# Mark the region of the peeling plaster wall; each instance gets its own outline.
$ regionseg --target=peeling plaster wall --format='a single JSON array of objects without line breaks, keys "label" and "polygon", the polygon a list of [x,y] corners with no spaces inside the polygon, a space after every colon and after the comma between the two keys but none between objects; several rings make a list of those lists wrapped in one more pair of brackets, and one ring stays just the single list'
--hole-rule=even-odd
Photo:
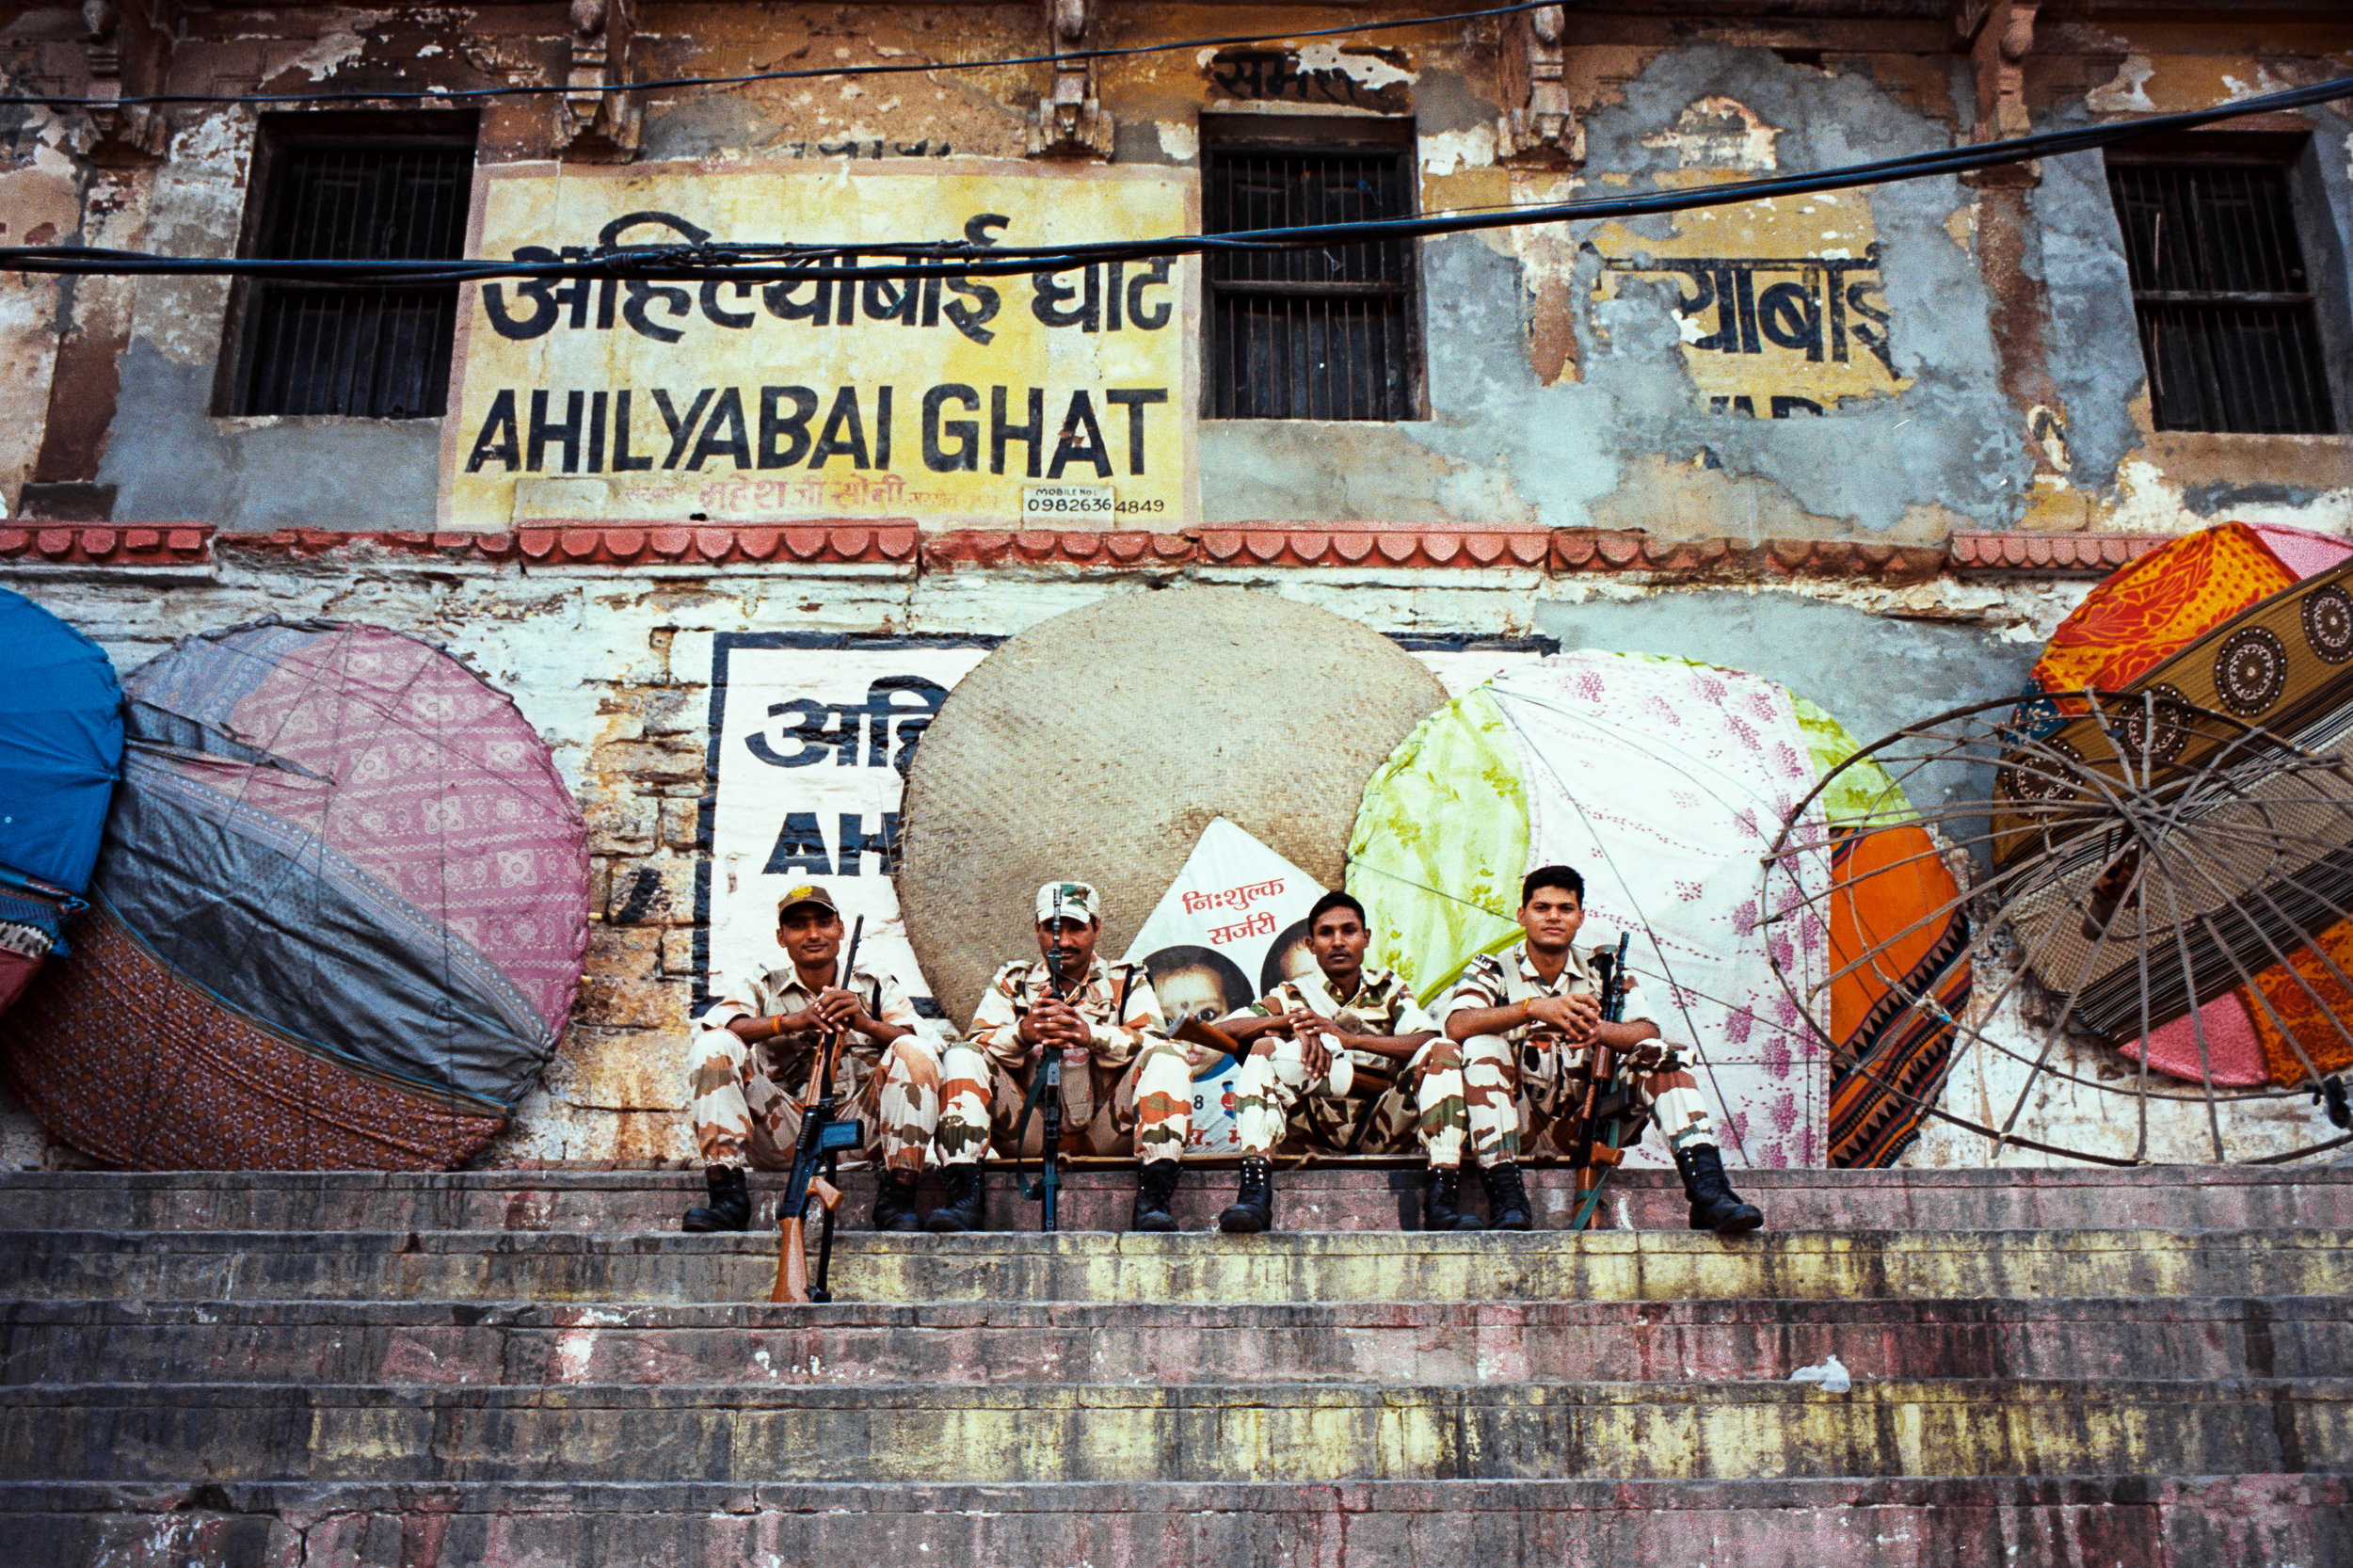
[{"label": "peeling plaster wall", "polygon": [[[270,615],[360,618],[442,641],[511,696],[551,745],[587,818],[594,876],[588,969],[570,1032],[489,1160],[681,1160],[690,1156],[682,1060],[694,957],[697,810],[704,796],[713,634],[751,627],[845,633],[906,629],[1009,634],[1109,594],[1217,584],[1286,594],[1403,635],[1495,637],[1550,632],[1568,646],[1673,649],[1786,679],[1845,718],[1859,735],[1952,705],[1960,694],[2000,695],[2084,589],[2081,583],[1977,584],[1945,579],[1897,587],[1821,579],[1735,590],[1548,577],[1514,570],[1191,569],[1174,574],[1059,569],[733,568],[722,576],[667,566],[616,572],[426,561],[355,546],[310,559],[227,546],[210,570],[23,568],[0,571],[0,582],[37,600],[95,638],[126,673],[186,634]],[[0,1164],[61,1160],[19,1110],[0,1105]],[[1852,678],[1859,648],[1875,674],[1867,692]]]},{"label": "peeling plaster wall", "polygon": [[[1633,287],[1610,301],[1593,299],[1601,259],[1589,248],[1577,256],[1566,297],[1584,376],[1546,384],[1529,360],[1532,290],[1522,288],[1523,252],[1547,243],[1540,232],[1440,238],[1422,248],[1432,420],[1385,428],[1229,421],[1204,425],[1204,510],[1212,521],[1256,518],[1446,520],[1646,528],[1663,535],[1880,535],[1929,540],[1961,523],[1997,523],[2012,513],[2028,472],[2013,415],[1996,384],[1984,287],[1948,227],[1963,195],[1948,179],[1881,188],[1869,202],[1883,251],[1897,371],[1912,384],[1896,397],[1853,400],[1819,417],[1768,421],[1713,409],[1689,379],[1670,282]],[[1951,131],[1862,75],[1787,65],[1767,49],[1693,48],[1655,55],[1614,104],[1588,120],[1589,169],[1609,174],[1509,192],[1521,200],[1639,192],[1683,182],[1684,148],[1669,134],[1690,104],[1731,98],[1775,130],[1775,166],[1784,172],[1948,145]],[[1665,216],[1624,225],[1633,235],[1670,236],[1678,220]],[[1575,225],[1570,244],[1581,247],[1599,226]]]},{"label": "peeling plaster wall", "polygon": [[[0,504],[14,513],[23,484],[32,474],[42,439],[52,374],[58,347],[60,284],[53,279],[10,274],[0,280],[0,383],[13,392],[0,416]],[[0,244],[56,243],[78,228],[79,179],[69,153],[68,130],[45,112],[24,116],[0,160]]]},{"label": "peeling plaster wall", "polygon": [[[2041,322],[2041,375],[2060,405],[2058,437],[2044,440],[2012,392],[1979,230],[1995,195],[1937,179],[1846,198],[1881,247],[1892,376],[1879,392],[1775,420],[1716,408],[1693,379],[1674,275],[1607,273],[1606,259],[1648,242],[1666,255],[1714,231],[1704,215],[1439,239],[1422,248],[1430,419],[1386,424],[1209,421],[1200,433],[1203,520],[1389,520],[1644,527],[1662,534],[1938,538],[1957,525],[2172,530],[2231,507],[2329,528],[2353,528],[2353,437],[2187,442],[2151,434],[2116,229],[2096,153],[2048,162],[2040,186],[2023,193],[2022,310]],[[1305,57],[1411,103],[1427,209],[1640,191],[1948,146],[1970,134],[1974,83],[1942,22],[1657,19],[1637,12],[1576,21],[1565,72],[1588,141],[1581,169],[1506,155],[1499,45],[1484,27],[1384,33],[1384,59],[1318,44]],[[228,287],[216,280],[152,280],[76,290],[59,310],[0,298],[0,358],[36,383],[45,372],[42,318],[95,354],[120,344],[111,419],[50,447],[56,477],[114,487],[114,520],[194,520],[255,530],[303,522],[352,528],[428,526],[435,485],[432,422],[219,419],[211,412]],[[1022,156],[1044,67],[647,93],[641,159],[810,159],[936,155]],[[426,82],[469,87],[560,78],[570,45],[556,7],[189,12],[171,85],[198,92]],[[1040,13],[1031,4],[936,8],[655,3],[637,13],[637,71],[654,76],[1027,55],[1042,46]],[[2317,76],[2353,60],[2344,28],[2303,23],[2261,28],[2226,17],[2118,35],[2086,24],[2050,22],[2027,68],[2038,124],[2178,107]],[[83,184],[85,211],[62,224],[91,242],[228,255],[238,243],[254,129],[249,115],[182,109],[160,165]],[[1212,87],[1205,60],[1181,53],[1106,61],[1099,85],[1120,161],[1193,165],[1204,111],[1363,114],[1332,104],[1241,104]],[[2321,110],[2306,169],[2309,242],[2337,358],[2352,361],[2353,120]],[[0,9],[0,68],[66,80],[79,24],[59,8]],[[1096,28],[1108,44],[1234,31],[1230,8],[1103,6]],[[485,162],[549,156],[558,104],[542,97],[484,110]],[[11,499],[41,445],[38,399],[0,424],[0,481]],[[1752,215],[1765,245],[1805,238],[1811,206]],[[1342,12],[1295,7],[1250,13],[1251,28],[1330,26]],[[18,130],[16,159],[30,172],[29,135],[60,168],[88,137]],[[104,413],[103,385],[75,371],[74,417]]]}]

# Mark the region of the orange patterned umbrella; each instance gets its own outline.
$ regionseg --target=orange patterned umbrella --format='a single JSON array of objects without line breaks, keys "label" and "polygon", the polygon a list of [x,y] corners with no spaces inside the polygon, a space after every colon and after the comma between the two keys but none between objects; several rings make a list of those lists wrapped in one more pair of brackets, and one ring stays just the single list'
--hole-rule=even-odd
[{"label": "orange patterned umbrella", "polygon": [[[2226,629],[2266,600],[2353,559],[2353,541],[2296,528],[2233,521],[2188,535],[2111,574],[2057,628],[2033,671],[2027,708],[2072,718],[2089,711],[2083,698],[2058,695],[2090,689],[2123,692],[2196,641]],[[2119,1047],[2127,1057],[2178,1079],[2242,1089],[2269,1081],[2289,1086],[2310,1076],[2296,1047],[2324,1074],[2353,1065],[2353,1044],[2336,1019],[2353,1017],[2353,997],[2336,976],[2353,973],[2353,922],[2338,921],[2234,989]],[[2260,660],[2269,655],[2257,628],[2243,657]]]}]

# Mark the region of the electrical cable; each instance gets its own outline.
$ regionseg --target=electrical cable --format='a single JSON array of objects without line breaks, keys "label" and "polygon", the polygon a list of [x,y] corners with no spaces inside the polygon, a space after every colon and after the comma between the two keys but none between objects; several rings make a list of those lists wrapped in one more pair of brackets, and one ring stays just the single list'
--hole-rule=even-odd
[{"label": "electrical cable", "polygon": [[[2110,146],[2130,140],[2353,97],[2353,76],[2196,110],[1972,144],[1814,171],[1658,192],[1394,218],[1034,248],[986,246],[968,241],[830,243],[708,243],[606,248],[572,259],[492,261],[200,258],[75,247],[0,247],[0,271],[76,276],[248,276],[297,281],[428,284],[503,280],[610,279],[647,281],[718,280],[744,284],[982,278],[1056,273],[1100,262],[1145,262],[1216,251],[1290,250],[1556,223],[1659,215],[1960,173]],[[831,264],[866,255],[916,258],[883,265]]]},{"label": "electrical cable", "polygon": [[1207,38],[1159,43],[1097,48],[1035,56],[931,63],[905,61],[614,83],[585,90],[568,84],[528,84],[479,88],[396,88],[239,95],[166,93],[111,98],[0,94],[0,105],[59,108],[110,108],[160,105],[245,105],[400,101],[473,102],[487,99],[568,94],[583,90],[638,92],[708,87],[731,87],[766,82],[923,73],[943,71],[969,71],[1124,57],[1177,51],[1282,42],[1480,20],[1531,11],[1561,0],[1529,0],[1523,3],[1474,10],[1354,24],[1304,32]]}]

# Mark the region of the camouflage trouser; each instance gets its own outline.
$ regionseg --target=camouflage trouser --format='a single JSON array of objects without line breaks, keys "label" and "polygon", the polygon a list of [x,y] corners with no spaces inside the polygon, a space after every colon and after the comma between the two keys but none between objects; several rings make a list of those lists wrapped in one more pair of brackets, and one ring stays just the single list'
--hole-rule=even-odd
[{"label": "camouflage trouser", "polygon": [[[1273,1040],[1272,1054],[1245,1056],[1237,1086],[1237,1133],[1245,1156],[1266,1156],[1288,1138],[1334,1153],[1400,1153],[1417,1136],[1422,1151],[1439,1164],[1459,1161],[1463,1094],[1457,1051],[1442,1038],[1428,1041],[1410,1061],[1387,1063],[1395,1080],[1384,1083],[1358,1065],[1346,1095],[1335,1094],[1328,1075],[1308,1079],[1302,1048],[1294,1038]],[[1449,1158],[1440,1161],[1433,1150],[1443,1144]]]},{"label": "camouflage trouser", "polygon": [[[1518,1111],[1511,1125],[1510,1157],[1566,1155],[1576,1112],[1582,1100],[1593,1065],[1593,1047],[1564,1048],[1554,1038],[1537,1035],[1506,1048],[1505,1065],[1513,1085]],[[1712,1119],[1692,1078],[1672,1056],[1657,1069],[1631,1080],[1636,1112],[1656,1122],[1672,1151],[1715,1144]],[[1622,1135],[1627,1146],[1640,1140],[1640,1122]]]},{"label": "camouflage trouser", "polygon": [[1457,1046],[1460,1097],[1436,1107],[1436,1114],[1445,1125],[1428,1138],[1432,1166],[1445,1169],[1461,1165],[1463,1141],[1467,1137],[1473,1162],[1482,1168],[1518,1158],[1518,1127],[1512,1044],[1504,1036],[1474,1035]]},{"label": "camouflage trouser", "polygon": [[[810,1052],[785,1065],[791,1092],[757,1065],[753,1049],[727,1028],[697,1030],[691,1043],[690,1106],[698,1150],[705,1164],[781,1170],[791,1166],[803,1107],[798,1099],[814,1059]],[[905,1035],[885,1048],[867,1047],[843,1053],[836,1077],[837,1109],[846,1108],[859,1124],[861,1151],[896,1171],[921,1172],[939,1112],[940,1064],[929,1043],[920,1035]]]},{"label": "camouflage trouser", "polygon": [[[1064,1114],[1059,1148],[1063,1153],[1119,1156],[1131,1151],[1146,1161],[1180,1156],[1190,1128],[1191,1070],[1184,1048],[1161,1041],[1124,1068],[1090,1063],[1083,1068],[1065,1063],[1061,1080]],[[948,1051],[937,1146],[941,1165],[976,1162],[987,1152],[993,1136],[998,1146],[1024,1158],[1038,1158],[1043,1146],[1042,1112],[1032,1114],[1018,1149],[1014,1147],[1028,1090],[1039,1064],[1027,1061],[1015,1070],[991,1061],[976,1048],[960,1043]]]}]

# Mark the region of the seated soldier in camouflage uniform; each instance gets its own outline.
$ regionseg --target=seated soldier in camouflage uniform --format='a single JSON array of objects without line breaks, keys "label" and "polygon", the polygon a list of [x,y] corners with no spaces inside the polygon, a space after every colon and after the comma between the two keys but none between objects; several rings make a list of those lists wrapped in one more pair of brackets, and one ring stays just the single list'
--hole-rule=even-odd
[{"label": "seated soldier in camouflage uniform", "polygon": [[1596,1046],[1607,1046],[1628,1064],[1637,1106],[1656,1120],[1685,1183],[1691,1228],[1736,1234],[1756,1228],[1764,1216],[1729,1189],[1709,1116],[1693,1079],[1662,1045],[1657,1026],[1628,975],[1622,983],[1625,1000],[1621,1022],[1602,1023],[1598,974],[1573,944],[1583,919],[1583,878],[1567,866],[1546,866],[1525,877],[1519,921],[1527,935],[1518,950],[1479,957],[1465,971],[1447,1004],[1445,1032],[1461,1044],[1472,1143],[1496,1228],[1529,1229],[1532,1220],[1516,1160],[1522,1151],[1558,1153],[1592,1072]]},{"label": "seated soldier in camouflage uniform", "polygon": [[[1004,964],[984,992],[967,1034],[968,1071],[952,1065],[942,1091],[943,1112],[936,1144],[949,1185],[947,1200],[928,1221],[934,1230],[978,1229],[984,1212],[980,1161],[994,1129],[1010,1144],[1032,1077],[1046,1049],[1063,1050],[1063,1151],[1114,1155],[1126,1153],[1130,1132],[1142,1170],[1131,1223],[1136,1230],[1175,1230],[1170,1205],[1190,1128],[1191,1064],[1187,1049],[1167,1037],[1162,1013],[1143,965],[1097,961],[1095,951],[1101,930],[1097,894],[1087,883],[1047,883],[1035,896],[1035,931],[1040,959]],[[1059,957],[1064,995],[1055,996],[1048,957]],[[979,1071],[979,1053],[985,1054],[991,1072]]]},{"label": "seated soldier in camouflage uniform", "polygon": [[877,1230],[918,1231],[915,1195],[936,1120],[942,1063],[897,981],[859,965],[845,990],[835,984],[845,930],[833,897],[813,883],[790,888],[778,905],[778,941],[792,961],[731,990],[702,1016],[691,1045],[691,1115],[706,1175],[709,1203],[689,1208],[680,1224],[687,1231],[744,1230],[752,1214],[744,1166],[781,1171],[792,1166],[808,1078],[826,1029],[839,1026],[851,1032],[836,1074],[837,1104],[852,1108],[868,1159],[880,1160],[873,1224]]},{"label": "seated soldier in camouflage uniform", "polygon": [[1244,1155],[1238,1198],[1219,1218],[1222,1230],[1241,1235],[1268,1230],[1273,1222],[1270,1156],[1285,1136],[1338,1154],[1400,1152],[1416,1139],[1426,1155],[1459,1162],[1463,1122],[1458,1047],[1437,1038],[1436,1026],[1394,970],[1363,967],[1369,935],[1362,904],[1343,891],[1323,894],[1308,913],[1306,940],[1319,972],[1288,980],[1244,1011],[1220,1022],[1222,1032],[1248,1049],[1238,1083],[1237,1130]]}]

